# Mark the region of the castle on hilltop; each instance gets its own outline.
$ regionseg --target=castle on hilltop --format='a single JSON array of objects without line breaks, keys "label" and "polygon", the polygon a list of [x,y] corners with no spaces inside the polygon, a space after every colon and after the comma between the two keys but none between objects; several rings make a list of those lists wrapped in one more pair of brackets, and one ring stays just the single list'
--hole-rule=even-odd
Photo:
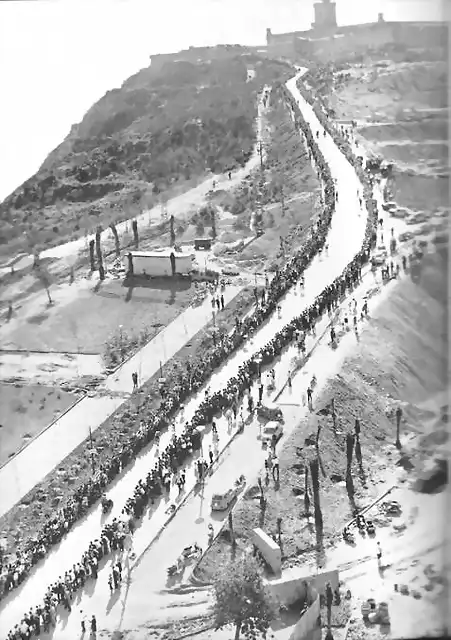
[{"label": "castle on hilltop", "polygon": [[440,46],[447,49],[448,33],[447,23],[439,22],[386,22],[382,13],[377,14],[377,21],[371,23],[338,27],[336,16],[336,2],[329,0],[319,0],[314,3],[314,20],[309,30],[278,34],[273,34],[270,28],[266,28],[266,45],[258,46],[220,45],[209,47],[194,47],[175,53],[151,55],[152,68],[157,68],[169,62],[201,62],[207,60],[228,58],[231,52],[244,56],[253,53],[259,56],[285,60],[296,63],[349,61],[350,57],[364,55],[374,50],[380,51],[399,44],[413,49],[417,48],[428,49]]},{"label": "castle on hilltop", "polygon": [[348,56],[351,52],[355,54],[364,53],[371,49],[380,49],[389,44],[402,43],[411,47],[424,47],[435,46],[442,40],[446,39],[446,25],[439,22],[426,23],[422,22],[386,22],[382,13],[378,14],[377,21],[371,23],[341,27],[337,25],[336,12],[336,3],[329,0],[322,0],[314,3],[314,21],[309,30],[278,34],[273,34],[269,27],[266,31],[266,51],[268,55],[293,59],[313,59],[331,61]]}]

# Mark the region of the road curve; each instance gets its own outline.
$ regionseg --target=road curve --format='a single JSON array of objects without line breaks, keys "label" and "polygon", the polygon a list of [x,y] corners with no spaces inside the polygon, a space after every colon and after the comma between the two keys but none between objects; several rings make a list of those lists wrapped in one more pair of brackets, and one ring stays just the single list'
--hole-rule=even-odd
[{"label": "road curve", "polygon": [[[284,326],[303,311],[344,269],[360,249],[364,238],[366,221],[366,210],[361,209],[357,194],[362,187],[353,168],[328,135],[323,136],[323,130],[311,108],[303,99],[296,87],[298,75],[287,83],[288,88],[297,101],[305,119],[314,133],[321,132],[317,142],[338,185],[339,197],[327,241],[328,251],[314,258],[305,273],[305,288],[302,297],[298,288],[293,287],[281,302],[281,315],[275,314],[255,335],[251,343],[231,358],[224,367],[213,375],[208,385],[212,392],[223,387],[229,378],[235,374],[239,366],[266,343]],[[183,546],[204,538],[209,518],[209,501],[212,493],[230,483],[241,473],[251,478],[257,474],[263,462],[263,454],[257,438],[258,427],[250,425],[233,443],[218,463],[216,470],[206,484],[203,495],[192,495],[146,554],[138,568],[132,574],[131,589],[140,584],[143,576],[147,577],[146,596],[148,603],[152,592],[152,602],[158,603],[158,594],[166,585],[166,566],[174,560]],[[67,535],[65,539],[34,572],[21,588],[12,593],[0,609],[0,628],[9,629],[19,620],[23,612],[41,600],[47,585],[55,580],[79,558],[91,540],[97,537],[103,524],[99,506]],[[100,627],[115,628],[122,620],[126,603],[127,618],[136,619],[139,597],[127,600],[127,585],[111,599],[107,583],[111,560],[109,558],[99,573],[99,581],[90,584],[74,605],[74,611],[81,608],[89,615],[96,614]],[[124,474],[109,492],[114,501],[115,509],[111,517],[117,515],[139,479],[143,478],[155,461],[155,449],[151,446]],[[151,517],[146,515],[134,538],[134,550],[140,557],[166,518],[163,504]],[[80,621],[75,613],[60,620],[53,635],[60,640],[78,637]],[[299,399],[297,405],[284,409],[286,419],[293,429],[300,414]],[[291,367],[292,354],[286,353],[276,368],[281,379]],[[189,419],[203,398],[203,390],[187,406],[185,419]],[[227,427],[223,419],[217,422],[223,445],[228,438]],[[194,479],[192,468],[187,471],[187,484]],[[204,448],[208,447],[212,436],[206,434]],[[151,616],[149,607],[147,618]]]}]

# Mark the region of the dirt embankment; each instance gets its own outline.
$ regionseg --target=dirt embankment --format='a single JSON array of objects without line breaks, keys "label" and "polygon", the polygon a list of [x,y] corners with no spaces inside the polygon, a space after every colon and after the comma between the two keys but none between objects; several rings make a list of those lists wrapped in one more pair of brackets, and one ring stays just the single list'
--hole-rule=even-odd
[{"label": "dirt embankment", "polygon": [[358,131],[372,151],[395,165],[392,186],[396,202],[414,212],[427,212],[428,215],[447,208],[449,203],[447,63],[438,61],[392,62],[388,60],[382,60],[370,68],[360,65],[353,65],[346,71],[342,82],[336,81],[336,91],[326,98],[338,118],[353,119],[358,122]]},{"label": "dirt embankment", "polygon": [[[437,454],[437,446],[446,446],[447,437],[445,410],[447,353],[446,312],[446,280],[447,248],[426,255],[417,276],[409,274],[395,289],[389,299],[376,309],[353,355],[346,360],[340,374],[330,382],[315,404],[315,410],[308,421],[302,423],[280,452],[280,489],[276,491],[272,482],[266,491],[267,507],[263,517],[260,512],[257,487],[238,507],[234,516],[234,527],[240,549],[247,547],[251,529],[261,525],[265,531],[276,533],[278,517],[282,518],[283,565],[290,566],[306,562],[313,550],[323,549],[333,542],[341,528],[351,518],[354,506],[363,507],[384,491],[387,482],[400,472],[417,477],[425,460]],[[314,526],[304,515],[304,465],[316,455],[315,439],[319,425],[320,503],[324,525],[323,537],[318,540]],[[354,459],[352,470],[355,494],[350,498],[345,487],[346,465],[346,434],[353,431],[356,417],[360,420],[362,465]],[[229,545],[221,536],[200,566],[199,577],[209,580],[214,570],[229,553]],[[404,448],[399,452],[395,446],[396,434],[395,410],[400,404],[403,408],[401,439]],[[335,430],[328,408],[334,397],[337,419]],[[425,416],[430,418],[427,431],[425,427]],[[401,462],[409,471],[402,471]],[[323,562],[321,552],[318,561]]]}]

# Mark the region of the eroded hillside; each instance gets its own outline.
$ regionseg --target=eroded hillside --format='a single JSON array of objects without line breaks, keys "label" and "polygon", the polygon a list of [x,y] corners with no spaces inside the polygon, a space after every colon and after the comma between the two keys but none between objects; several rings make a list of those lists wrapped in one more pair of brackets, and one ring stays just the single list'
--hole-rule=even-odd
[{"label": "eroded hillside", "polygon": [[147,67],[127,80],[122,87],[109,92],[87,112],[81,123],[74,126],[65,141],[49,155],[38,172],[10,195],[0,206],[0,255],[11,256],[19,252],[40,249],[79,237],[101,225],[129,217],[155,204],[176,183],[190,185],[209,171],[220,173],[245,163],[251,154],[255,138],[254,122],[258,92],[266,83],[282,79],[290,68],[285,64],[261,59],[246,52],[242,47],[231,47],[221,58],[207,55],[197,62],[182,61]]}]

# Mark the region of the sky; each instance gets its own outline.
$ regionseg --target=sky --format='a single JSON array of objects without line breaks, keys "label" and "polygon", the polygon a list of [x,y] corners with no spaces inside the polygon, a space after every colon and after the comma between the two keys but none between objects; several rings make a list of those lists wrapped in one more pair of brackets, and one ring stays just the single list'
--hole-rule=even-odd
[{"label": "sky", "polygon": [[[313,0],[18,0],[14,1],[2,0],[0,7],[0,201],[37,170],[49,152],[65,138],[73,124],[78,123],[88,109],[110,89],[120,86],[126,78],[149,64],[149,55],[175,51],[191,46],[202,46],[223,43],[257,45],[265,43],[266,28],[270,27],[274,33],[308,29],[313,19]],[[351,24],[376,21],[378,12],[383,12],[386,20],[443,20],[446,4],[451,0],[336,0],[338,24]]]}]

